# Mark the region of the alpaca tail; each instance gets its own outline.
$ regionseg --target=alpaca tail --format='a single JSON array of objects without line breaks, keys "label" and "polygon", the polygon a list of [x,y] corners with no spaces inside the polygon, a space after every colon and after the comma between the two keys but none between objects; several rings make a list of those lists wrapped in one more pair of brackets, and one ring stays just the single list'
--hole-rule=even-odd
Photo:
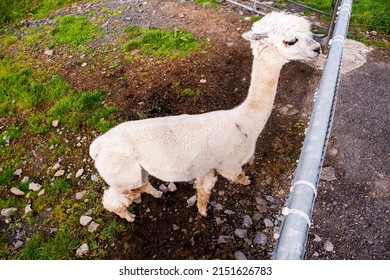
[{"label": "alpaca tail", "polygon": [[101,149],[101,137],[98,137],[92,142],[90,146],[89,153],[92,159],[95,161]]}]

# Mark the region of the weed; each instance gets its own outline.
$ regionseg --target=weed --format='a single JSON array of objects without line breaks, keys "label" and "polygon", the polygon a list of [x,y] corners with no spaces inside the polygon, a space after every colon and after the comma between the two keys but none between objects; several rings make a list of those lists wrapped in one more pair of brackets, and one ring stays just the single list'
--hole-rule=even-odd
[{"label": "weed", "polygon": [[195,0],[196,3],[202,5],[207,5],[215,7],[217,7],[217,5],[216,0]]},{"label": "weed", "polygon": [[182,91],[182,95],[183,93],[184,95],[189,97],[195,99],[199,96],[200,96],[201,92],[199,89],[194,90],[188,89],[190,88],[186,88]]},{"label": "weed", "polygon": [[143,29],[133,25],[129,29],[129,37],[131,41],[124,46],[125,51],[131,51],[137,49],[143,54],[175,58],[188,55],[189,54],[200,49],[200,45],[197,39],[190,33],[186,31],[177,29],[170,31],[156,28],[148,29]]},{"label": "weed", "polygon": [[22,250],[18,254],[16,258],[26,260],[51,260],[70,259],[73,254],[73,251],[80,242],[73,236],[68,228],[64,227],[57,232],[54,236],[47,239],[40,233],[36,233],[25,245]]},{"label": "weed", "polygon": [[85,43],[92,41],[96,39],[102,35],[101,27],[94,25],[86,20],[84,16],[77,16],[70,14],[54,19],[59,24],[51,32],[55,39],[54,45],[67,44],[73,48],[77,48],[81,46]]}]

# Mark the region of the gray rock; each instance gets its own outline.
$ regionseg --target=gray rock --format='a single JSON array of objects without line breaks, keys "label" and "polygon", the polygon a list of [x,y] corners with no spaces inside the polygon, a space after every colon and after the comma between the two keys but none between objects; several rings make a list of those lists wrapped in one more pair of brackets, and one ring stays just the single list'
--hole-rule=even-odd
[{"label": "gray rock", "polygon": [[272,196],[268,195],[264,198],[267,198],[265,199],[271,203],[274,203],[275,201],[275,200]]},{"label": "gray rock", "polygon": [[14,249],[17,249],[21,248],[24,244],[24,242],[20,240],[17,240],[14,244]]},{"label": "gray rock", "polygon": [[223,206],[219,203],[217,203],[214,205],[214,209],[218,211],[219,211],[223,210]]},{"label": "gray rock", "polygon": [[246,256],[245,255],[245,254],[238,250],[234,253],[234,258],[237,260],[247,260]]},{"label": "gray rock", "polygon": [[258,244],[262,246],[265,246],[267,243],[267,235],[262,232],[256,232],[256,235],[253,241],[254,244]]},{"label": "gray rock", "polygon": [[181,227],[175,224],[173,224],[173,229],[174,231],[178,231],[180,228]]},{"label": "gray rock", "polygon": [[13,174],[17,176],[20,176],[22,173],[22,169],[18,169],[16,170],[15,170]]},{"label": "gray rock", "polygon": [[323,167],[321,172],[320,179],[322,180],[329,181],[333,181],[337,179],[334,168],[330,166],[326,167]]},{"label": "gray rock", "polygon": [[267,206],[267,204],[266,200],[260,197],[256,197],[255,199],[257,204],[261,206]]},{"label": "gray rock", "polygon": [[159,190],[164,193],[166,193],[168,190],[168,188],[163,184],[162,183],[159,187]]},{"label": "gray rock", "polygon": [[316,234],[313,240],[315,242],[320,242],[323,240],[317,235]]},{"label": "gray rock", "polygon": [[223,212],[228,215],[233,215],[234,213],[234,211],[227,209]]},{"label": "gray rock", "polygon": [[269,219],[267,218],[263,220],[264,223],[266,227],[273,227],[274,225],[272,221]]},{"label": "gray rock", "polygon": [[75,195],[76,200],[81,200],[83,197],[87,192],[86,190],[82,190],[84,191],[77,192]]},{"label": "gray rock", "polygon": [[243,220],[243,226],[249,228],[253,223],[253,222],[250,216],[248,215],[244,215]]},{"label": "gray rock", "polygon": [[92,175],[91,176],[91,180],[95,182],[96,182],[100,179],[99,178],[96,174]]},{"label": "gray rock", "polygon": [[334,250],[334,246],[330,241],[326,241],[324,245],[324,249],[329,252],[332,252]]},{"label": "gray rock", "polygon": [[88,227],[88,231],[92,233],[98,228],[99,224],[93,221],[92,221]]},{"label": "gray rock", "polygon": [[57,162],[51,169],[53,170],[57,170],[61,167],[60,163]]},{"label": "gray rock", "polygon": [[79,168],[75,175],[76,178],[78,178],[84,173],[84,169],[82,167],[80,170]]},{"label": "gray rock", "polygon": [[44,53],[49,56],[52,56],[54,52],[53,50],[45,50],[45,52]]},{"label": "gray rock", "polygon": [[77,249],[76,254],[80,256],[81,256],[85,254],[89,251],[89,247],[87,243],[84,243]]},{"label": "gray rock", "polygon": [[80,219],[80,224],[84,226],[85,226],[90,222],[92,221],[92,217],[88,216],[84,215],[86,216],[81,216]]},{"label": "gray rock", "polygon": [[9,217],[13,215],[13,213],[17,211],[18,209],[14,207],[10,207],[12,208],[5,208],[1,210],[1,215],[5,217]]},{"label": "gray rock", "polygon": [[28,176],[24,176],[22,180],[21,179],[21,183],[27,183],[29,181],[29,177]]},{"label": "gray rock", "polygon": [[31,212],[32,211],[31,204],[28,204],[25,208],[25,213]]},{"label": "gray rock", "polygon": [[10,189],[11,193],[12,193],[18,196],[23,196],[25,193],[21,190],[19,188],[13,187]]},{"label": "gray rock", "polygon": [[236,229],[234,232],[236,236],[238,236],[240,238],[244,238],[246,236],[247,232],[247,230],[245,229]]},{"label": "gray rock", "polygon": [[218,239],[217,243],[220,244],[228,243],[229,241],[234,240],[234,237],[232,236],[228,236],[220,235],[218,238]]},{"label": "gray rock", "polygon": [[189,206],[191,207],[194,206],[197,200],[197,198],[195,194],[194,196],[193,196],[188,199],[187,200],[188,207]]},{"label": "gray rock", "polygon": [[54,175],[54,177],[60,177],[64,175],[65,174],[65,170],[58,170]]},{"label": "gray rock", "polygon": [[227,220],[225,219],[221,219],[220,217],[216,217],[215,220],[216,220],[216,224],[219,225],[225,222]]},{"label": "gray rock", "polygon": [[177,191],[177,189],[176,185],[172,182],[171,181],[168,185],[168,187],[167,187],[169,192],[173,192]]},{"label": "gray rock", "polygon": [[31,182],[29,185],[29,190],[35,191],[39,191],[42,187],[43,186],[37,183]]},{"label": "gray rock", "polygon": [[38,194],[38,196],[42,196],[45,192],[45,189],[42,189]]}]

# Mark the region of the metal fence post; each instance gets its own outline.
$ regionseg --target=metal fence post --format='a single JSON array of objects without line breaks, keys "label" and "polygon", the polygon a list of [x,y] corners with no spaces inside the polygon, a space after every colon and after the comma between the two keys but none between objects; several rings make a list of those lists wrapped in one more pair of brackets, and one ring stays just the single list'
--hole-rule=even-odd
[{"label": "metal fence post", "polygon": [[305,138],[288,200],[286,206],[282,211],[284,218],[279,232],[275,237],[277,238],[272,258],[275,259],[303,259],[305,251],[312,213],[317,192],[317,185],[325,154],[334,113],[334,107],[335,99],[338,89],[339,77],[344,41],[348,28],[352,5],[352,0],[342,0],[339,9],[332,37],[329,43],[330,47],[326,63],[322,75],[310,121]]}]

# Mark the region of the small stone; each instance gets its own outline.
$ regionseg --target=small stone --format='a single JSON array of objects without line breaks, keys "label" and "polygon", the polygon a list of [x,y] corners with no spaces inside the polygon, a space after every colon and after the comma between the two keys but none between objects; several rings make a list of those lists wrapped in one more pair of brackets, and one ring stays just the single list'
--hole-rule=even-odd
[{"label": "small stone", "polygon": [[228,236],[220,235],[218,238],[218,239],[217,243],[220,244],[228,243],[230,241],[234,239],[234,237],[232,236]]},{"label": "small stone", "polygon": [[80,219],[80,224],[84,226],[85,226],[90,222],[92,221],[92,217],[88,216],[81,216]]},{"label": "small stone", "polygon": [[10,189],[11,193],[12,193],[18,196],[23,196],[25,193],[21,190],[15,187],[13,187]]},{"label": "small stone", "polygon": [[87,65],[87,63],[85,62],[81,64],[81,67],[86,67]]},{"label": "small stone", "polygon": [[93,214],[93,209],[92,208],[88,210],[85,214],[85,215],[89,216]]},{"label": "small stone", "polygon": [[168,187],[167,187],[169,192],[173,192],[177,191],[177,189],[176,185],[172,182],[171,181],[168,185]]},{"label": "small stone", "polygon": [[313,240],[315,242],[320,242],[323,240],[317,235],[313,235],[315,236]]},{"label": "small stone", "polygon": [[23,241],[19,240],[17,240],[14,244],[14,249],[19,249],[20,248],[24,245]]},{"label": "small stone", "polygon": [[54,52],[53,50],[45,50],[45,52],[44,53],[49,56],[52,56]]},{"label": "small stone", "polygon": [[223,210],[223,206],[219,203],[217,203],[214,205],[214,209],[218,211],[219,211]]},{"label": "small stone", "polygon": [[29,185],[29,189],[33,191],[39,191],[42,187],[43,186],[37,183],[31,182]]},{"label": "small stone", "polygon": [[230,42],[228,42],[227,45],[228,48],[230,48],[234,46],[234,43]]},{"label": "small stone", "polygon": [[197,198],[195,194],[194,196],[193,196],[188,199],[187,198],[187,203],[189,207],[190,207],[194,206],[197,200]]},{"label": "small stone", "polygon": [[320,179],[327,181],[333,181],[337,179],[334,168],[330,166],[326,167],[323,167],[321,172]]},{"label": "small stone", "polygon": [[228,215],[233,215],[234,213],[234,211],[227,209],[223,212]]},{"label": "small stone", "polygon": [[42,189],[38,194],[38,196],[42,196],[45,192],[45,189]]},{"label": "small stone", "polygon": [[240,238],[244,238],[246,236],[247,232],[247,230],[245,229],[236,229],[234,232],[236,236],[238,236]]},{"label": "small stone", "polygon": [[173,224],[173,229],[174,231],[178,231],[180,228],[181,227],[175,224]]},{"label": "small stone", "polygon": [[57,162],[51,169],[53,170],[57,170],[61,167],[60,163]]},{"label": "small stone", "polygon": [[100,179],[99,178],[98,176],[94,174],[94,175],[91,176],[91,180],[96,182]]},{"label": "small stone", "polygon": [[84,191],[77,192],[75,195],[76,200],[81,200],[83,197],[87,192],[86,190],[82,190]]},{"label": "small stone", "polygon": [[32,211],[31,204],[28,204],[25,208],[25,213],[31,212]]},{"label": "small stone", "polygon": [[274,225],[274,224],[270,219],[266,218],[263,220],[263,221],[266,227],[273,227]]},{"label": "small stone", "polygon": [[168,188],[163,184],[162,183],[159,187],[159,190],[164,193],[166,193],[168,190]]},{"label": "small stone", "polygon": [[76,254],[80,256],[81,256],[85,254],[89,251],[89,247],[87,243],[84,243],[77,249]]},{"label": "small stone", "polygon": [[92,233],[98,228],[99,224],[93,221],[92,221],[88,227],[88,231]]},{"label": "small stone", "polygon": [[75,175],[76,178],[78,178],[84,173],[84,169],[82,167],[80,170],[79,168]]},{"label": "small stone", "polygon": [[29,181],[29,177],[28,176],[24,176],[22,180],[21,179],[21,183],[25,184],[26,183]]},{"label": "small stone", "polygon": [[271,196],[268,195],[264,198],[267,198],[265,199],[271,203],[274,203],[275,201],[275,199]]},{"label": "small stone", "polygon": [[57,127],[59,123],[59,120],[53,120],[52,122],[52,126],[55,127]]},{"label": "small stone", "polygon": [[338,154],[338,149],[334,148],[332,148],[328,150],[328,154],[333,157],[337,156]]},{"label": "small stone", "polygon": [[227,220],[225,219],[221,219],[220,217],[216,217],[215,220],[216,220],[216,224],[219,225],[225,222]]},{"label": "small stone", "polygon": [[244,215],[243,220],[243,226],[249,228],[253,223],[253,222],[250,216],[248,215]]},{"label": "small stone", "polygon": [[18,209],[14,207],[10,207],[12,208],[5,208],[1,210],[1,215],[5,217],[10,217],[13,213],[17,211]]},{"label": "small stone", "polygon": [[18,169],[14,171],[16,172],[12,173],[17,176],[20,176],[22,173],[22,169]]},{"label": "small stone", "polygon": [[206,79],[202,79],[198,82],[203,84],[207,83],[207,80]]},{"label": "small stone", "polygon": [[54,177],[59,177],[64,175],[65,174],[65,170],[58,170],[54,175]]},{"label": "small stone", "polygon": [[313,254],[313,257],[317,258],[318,256],[319,258],[319,253],[315,251]]},{"label": "small stone", "polygon": [[253,241],[254,244],[258,244],[262,246],[265,246],[267,243],[267,235],[262,232],[256,232],[256,235]]},{"label": "small stone", "polygon": [[267,206],[267,204],[266,200],[260,197],[256,197],[255,199],[257,204],[263,206]]},{"label": "small stone", "polygon": [[332,252],[334,250],[334,246],[330,241],[326,241],[324,245],[324,249],[329,252]]},{"label": "small stone", "polygon": [[252,219],[258,222],[258,221],[262,220],[260,219],[264,217],[263,216],[260,212],[257,212],[253,215]]},{"label": "small stone", "polygon": [[234,254],[234,258],[237,260],[247,260],[246,256],[241,251],[237,250]]}]

